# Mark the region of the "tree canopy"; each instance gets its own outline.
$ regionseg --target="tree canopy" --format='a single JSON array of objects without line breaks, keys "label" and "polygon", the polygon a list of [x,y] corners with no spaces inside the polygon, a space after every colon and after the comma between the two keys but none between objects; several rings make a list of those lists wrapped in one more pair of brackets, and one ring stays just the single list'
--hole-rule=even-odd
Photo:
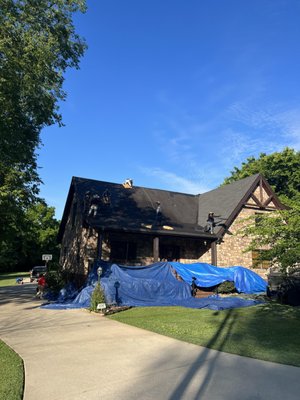
[{"label": "tree canopy", "polygon": [[55,261],[58,261],[59,251],[59,247],[57,241],[57,235],[59,224],[55,217],[55,211],[53,207],[48,207],[44,201],[38,201],[26,209],[26,213],[18,213],[17,218],[13,217],[9,225],[9,229],[3,239],[0,248],[0,270],[19,269],[28,269],[34,265],[40,265],[42,254],[52,254]]},{"label": "tree canopy", "polygon": [[268,259],[273,260],[273,263],[278,263],[284,271],[288,266],[292,266],[300,261],[300,153],[290,148],[286,148],[281,152],[277,152],[267,155],[263,153],[257,159],[253,157],[248,158],[246,162],[243,162],[240,168],[235,167],[230,176],[224,180],[224,184],[258,173],[261,173],[266,178],[273,188],[276,194],[280,197],[281,201],[289,207],[287,210],[283,210],[267,215],[261,217],[258,225],[254,220],[243,230],[242,234],[252,235],[253,239],[248,250],[266,249],[261,254],[261,259]]},{"label": "tree canopy", "polygon": [[300,257],[300,204],[295,202],[289,210],[285,210],[276,212],[271,216],[267,216],[261,217],[258,224],[253,223],[243,230],[243,234],[252,235],[253,238],[248,250],[264,249],[261,253],[258,259],[262,260],[265,259],[272,260],[274,265],[278,263],[283,271],[286,271],[287,267],[292,266],[299,263]]},{"label": "tree canopy", "polygon": [[223,185],[252,175],[260,172],[268,181],[278,196],[280,196],[283,200],[292,199],[300,193],[300,153],[290,148],[286,148],[281,152],[275,152],[268,155],[262,152],[258,158],[250,157],[244,162],[242,164],[240,168],[236,167],[231,172],[231,176],[225,179]]},{"label": "tree canopy", "polygon": [[62,126],[62,117],[59,111],[59,101],[65,100],[66,94],[63,89],[64,75],[67,68],[78,68],[80,59],[86,47],[85,41],[76,34],[72,18],[75,12],[84,12],[86,8],[86,0],[0,0],[0,217],[1,221],[0,232],[0,243],[2,258],[5,247],[7,251],[5,259],[9,258],[11,252],[12,238],[19,234],[24,233],[25,225],[21,222],[26,220],[28,211],[37,198],[41,181],[37,171],[37,150],[41,144],[40,133],[43,128],[56,123]]},{"label": "tree canopy", "polygon": [[54,1],[40,0],[0,0],[0,133],[0,160],[5,165],[21,164],[25,166],[35,165],[35,151],[40,142],[39,134],[42,127],[56,123],[61,123],[61,116],[58,109],[58,100],[64,100],[66,95],[62,88],[64,77],[64,73],[68,67],[78,68],[80,59],[86,46],[84,42],[75,32],[72,15],[75,11],[85,11],[85,2],[81,0],[58,0]]}]

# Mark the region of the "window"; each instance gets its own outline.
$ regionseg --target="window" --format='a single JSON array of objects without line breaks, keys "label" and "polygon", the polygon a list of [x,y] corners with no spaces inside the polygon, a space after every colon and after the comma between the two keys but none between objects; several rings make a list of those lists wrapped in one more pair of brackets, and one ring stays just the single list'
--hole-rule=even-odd
[{"label": "window", "polygon": [[268,269],[271,265],[271,260],[267,257],[267,253],[266,250],[253,250],[252,253],[252,263],[254,268]]},{"label": "window", "polygon": [[111,252],[110,259],[113,260],[125,262],[129,261],[133,261],[136,259],[137,251],[137,244],[133,242],[121,241],[112,241],[111,244]]},{"label": "window", "polygon": [[266,214],[262,213],[255,213],[255,226],[257,226],[261,225],[262,220],[264,215]]}]

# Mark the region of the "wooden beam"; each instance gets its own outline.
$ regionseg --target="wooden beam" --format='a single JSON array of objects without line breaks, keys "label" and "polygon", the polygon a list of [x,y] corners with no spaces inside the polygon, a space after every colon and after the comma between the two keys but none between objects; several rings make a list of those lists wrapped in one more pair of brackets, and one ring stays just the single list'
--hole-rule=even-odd
[{"label": "wooden beam", "polygon": [[153,258],[154,262],[158,262],[159,260],[159,237],[154,237],[153,242]]},{"label": "wooden beam", "polygon": [[272,201],[274,196],[272,195],[270,195],[265,201],[263,204],[265,207]]},{"label": "wooden beam", "polygon": [[260,189],[260,202],[263,203],[263,181],[261,176],[260,179],[259,185]]},{"label": "wooden beam", "polygon": [[217,242],[215,241],[211,243],[211,264],[217,266]]},{"label": "wooden beam", "polygon": [[248,207],[252,209],[259,209],[259,206],[257,204],[247,203],[246,202],[245,207]]},{"label": "wooden beam", "polygon": [[254,193],[253,194],[252,192],[251,197],[260,208],[263,208],[264,207],[261,201],[256,197]]}]

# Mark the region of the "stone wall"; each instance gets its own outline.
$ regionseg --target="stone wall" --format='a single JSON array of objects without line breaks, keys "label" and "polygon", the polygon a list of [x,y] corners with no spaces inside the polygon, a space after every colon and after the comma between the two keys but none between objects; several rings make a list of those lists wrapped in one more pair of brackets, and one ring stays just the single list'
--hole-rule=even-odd
[{"label": "stone wall", "polygon": [[250,268],[252,267],[252,256],[251,252],[242,253],[250,243],[252,238],[248,237],[244,237],[238,233],[249,223],[246,219],[255,214],[258,210],[247,208],[243,208],[228,230],[225,234],[221,243],[217,247],[217,254],[218,266],[231,266],[238,265]]},{"label": "stone wall", "polygon": [[[86,261],[87,259],[86,255],[89,243],[89,230],[82,227],[83,224],[82,215],[76,196],[74,196],[71,207],[71,211],[66,224],[61,246],[60,265],[65,269],[72,273],[73,272],[77,274],[86,275],[88,266]],[[94,246],[93,244],[89,246],[94,250]]]},{"label": "stone wall", "polygon": [[255,272],[265,278],[266,276],[266,268],[254,268],[252,253],[252,251],[244,252],[251,242],[251,237],[245,237],[240,234],[242,228],[249,224],[248,218],[256,214],[268,212],[271,211],[262,211],[258,209],[244,207],[241,211],[230,227],[227,233],[226,232],[221,243],[217,245],[217,263],[219,267],[240,266],[252,269]]}]

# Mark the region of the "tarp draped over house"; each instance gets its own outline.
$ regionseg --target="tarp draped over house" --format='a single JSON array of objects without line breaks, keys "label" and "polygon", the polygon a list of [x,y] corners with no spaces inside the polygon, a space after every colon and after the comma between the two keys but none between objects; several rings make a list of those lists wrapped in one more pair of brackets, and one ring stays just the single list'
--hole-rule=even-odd
[{"label": "tarp draped over house", "polygon": [[225,268],[217,267],[209,264],[203,263],[184,264],[176,262],[170,262],[172,266],[182,278],[186,282],[190,284],[192,283],[192,277],[196,278],[195,284],[200,287],[211,287],[226,281],[234,282],[236,290],[240,293],[252,294],[266,291],[267,284],[259,275],[248,269],[240,266]]},{"label": "tarp draped over house", "polygon": [[[181,282],[177,280],[172,272],[172,269],[169,263],[158,263],[143,267],[127,267],[114,264],[111,267],[111,272],[108,276],[101,279],[101,283],[104,288],[106,297],[108,302],[117,302],[131,306],[171,305],[179,305],[178,303],[184,300],[191,298],[191,289],[189,284],[185,282]],[[119,287],[115,288],[116,282]]]},{"label": "tarp draped over house", "polygon": [[[217,310],[229,308],[243,307],[253,305],[259,303],[253,300],[247,300],[235,297],[229,298],[224,298],[215,296],[200,299],[192,297],[189,277],[195,275],[194,270],[188,272],[186,267],[179,272],[180,264],[163,263],[161,262],[149,266],[139,267],[122,266],[115,264],[111,265],[103,264],[103,275],[101,278],[101,284],[105,292],[106,300],[108,304],[116,303],[120,305],[133,306],[181,306],[191,308],[207,308]],[[96,272],[97,266],[96,264],[93,275],[92,284],[88,284],[72,303],[62,304],[51,304],[46,306],[46,308],[89,308],[91,295],[97,278]],[[173,274],[175,268],[181,276],[185,274],[187,281],[178,281]],[[216,276],[207,272],[207,287],[215,285],[216,277],[208,285],[209,275]],[[236,282],[242,281],[244,274],[237,274]]]}]

